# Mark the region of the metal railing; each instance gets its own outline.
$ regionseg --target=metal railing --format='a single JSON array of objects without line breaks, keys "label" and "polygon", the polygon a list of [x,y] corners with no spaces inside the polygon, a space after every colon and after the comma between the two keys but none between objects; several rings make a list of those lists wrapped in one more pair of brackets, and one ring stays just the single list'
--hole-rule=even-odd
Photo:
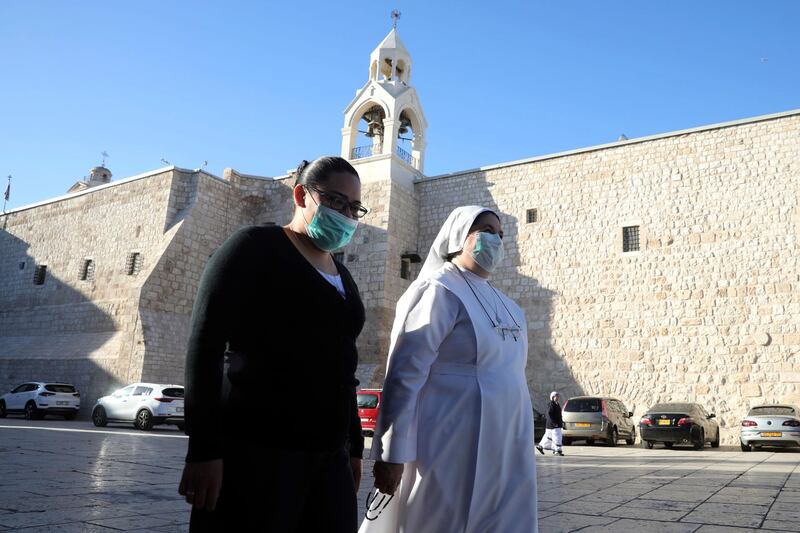
[{"label": "metal railing", "polygon": [[363,146],[352,149],[351,154],[351,160],[359,159],[373,156],[374,155],[379,155],[382,151],[382,144],[373,144],[371,145]]},{"label": "metal railing", "polygon": [[416,167],[416,160],[411,154],[401,147],[397,146],[396,152],[398,156],[404,161],[410,165]]}]

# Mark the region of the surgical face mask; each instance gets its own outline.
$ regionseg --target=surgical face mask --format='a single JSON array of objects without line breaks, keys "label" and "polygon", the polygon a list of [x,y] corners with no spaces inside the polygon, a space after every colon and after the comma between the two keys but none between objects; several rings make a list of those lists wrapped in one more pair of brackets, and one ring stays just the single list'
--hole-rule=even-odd
[{"label": "surgical face mask", "polygon": [[502,260],[504,255],[501,237],[497,234],[485,232],[478,232],[475,238],[475,245],[471,253],[472,258],[487,272],[493,272],[497,266]]},{"label": "surgical face mask", "polygon": [[317,210],[310,223],[306,225],[307,233],[317,247],[326,252],[330,252],[347,245],[350,241],[358,225],[357,221],[323,205],[318,205]]}]

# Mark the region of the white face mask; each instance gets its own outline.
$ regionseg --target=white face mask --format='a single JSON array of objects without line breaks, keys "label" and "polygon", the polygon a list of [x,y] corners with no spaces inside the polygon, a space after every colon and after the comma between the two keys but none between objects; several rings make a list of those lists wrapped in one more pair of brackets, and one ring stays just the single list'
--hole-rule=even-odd
[{"label": "white face mask", "polygon": [[493,272],[502,260],[504,256],[504,252],[501,237],[497,234],[485,232],[478,232],[475,237],[475,244],[473,249],[471,255],[478,265],[488,272]]}]

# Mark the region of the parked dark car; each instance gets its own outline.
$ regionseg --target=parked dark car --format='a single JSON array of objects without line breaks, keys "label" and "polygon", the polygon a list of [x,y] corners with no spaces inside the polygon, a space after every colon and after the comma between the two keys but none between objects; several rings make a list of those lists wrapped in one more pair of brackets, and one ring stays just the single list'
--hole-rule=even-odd
[{"label": "parked dark car", "polygon": [[534,426],[534,439],[535,443],[539,443],[543,437],[546,431],[546,420],[545,416],[534,408],[533,410]]},{"label": "parked dark car", "polygon": [[593,444],[595,440],[602,440],[609,446],[616,446],[620,438],[624,439],[629,446],[635,443],[636,435],[636,425],[633,419],[633,415],[620,400],[608,397],[598,397],[582,396],[571,398],[564,404],[562,417],[564,422],[563,437],[563,444],[568,445],[577,440],[584,440],[588,444]]},{"label": "parked dark car", "polygon": [[719,426],[713,413],[709,414],[701,405],[694,403],[663,403],[657,404],[650,408],[640,421],[640,434],[643,447],[650,449],[657,443],[664,443],[665,447],[670,448],[675,444],[684,445],[691,445],[696,449],[702,449],[708,441],[714,449],[720,446],[720,437]]}]

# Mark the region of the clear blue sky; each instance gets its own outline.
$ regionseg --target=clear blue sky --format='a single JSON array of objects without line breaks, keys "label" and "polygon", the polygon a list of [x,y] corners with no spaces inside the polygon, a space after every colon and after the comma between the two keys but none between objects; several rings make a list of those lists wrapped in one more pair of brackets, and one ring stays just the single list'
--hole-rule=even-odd
[{"label": "clear blue sky", "polygon": [[225,166],[258,175],[281,175],[301,159],[339,152],[344,108],[367,79],[370,52],[391,28],[389,13],[394,7],[403,12],[398,31],[414,58],[413,79],[429,122],[426,174],[431,175],[613,141],[623,132],[630,138],[763,114],[800,108],[800,4],[797,0],[745,1],[475,1],[458,3],[426,1],[277,2],[144,0],[133,2],[0,1],[0,178],[13,174],[11,208],[62,194],[98,162],[104,149],[111,155],[107,163],[116,180],[160,167],[162,157],[181,167],[196,168],[207,159],[208,170],[220,176]]}]

